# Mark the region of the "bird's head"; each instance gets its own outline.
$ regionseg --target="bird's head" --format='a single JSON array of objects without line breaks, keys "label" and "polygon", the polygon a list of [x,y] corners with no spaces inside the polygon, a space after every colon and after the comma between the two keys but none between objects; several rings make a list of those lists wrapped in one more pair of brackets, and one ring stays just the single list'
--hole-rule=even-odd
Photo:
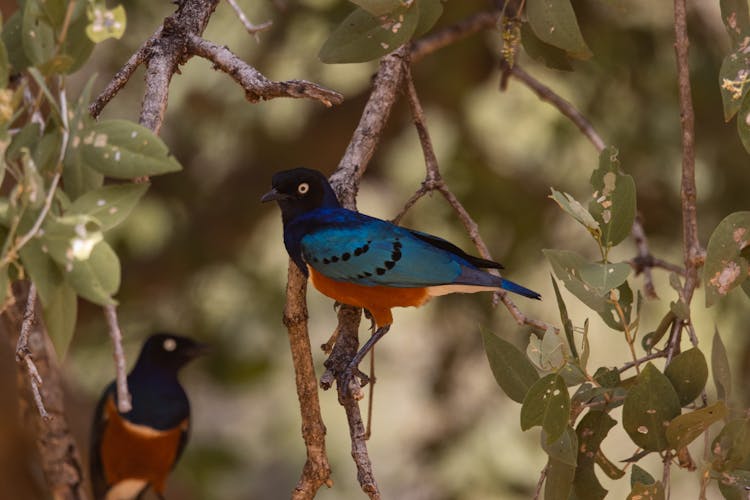
[{"label": "bird's head", "polygon": [[157,368],[176,373],[179,369],[190,361],[208,352],[208,346],[186,337],[167,333],[158,333],[150,336],[144,343],[134,370]]},{"label": "bird's head", "polygon": [[261,198],[261,202],[277,201],[281,209],[284,220],[291,220],[300,215],[318,208],[336,208],[340,205],[333,190],[324,175],[316,170],[300,167],[298,168],[277,172],[272,178],[272,189]]}]

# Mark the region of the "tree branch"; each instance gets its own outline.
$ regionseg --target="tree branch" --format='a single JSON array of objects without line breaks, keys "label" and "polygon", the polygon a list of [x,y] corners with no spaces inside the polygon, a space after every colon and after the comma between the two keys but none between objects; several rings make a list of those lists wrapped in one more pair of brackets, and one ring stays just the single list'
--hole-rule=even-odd
[{"label": "tree branch", "polygon": [[126,413],[132,410],[132,403],[131,396],[128,389],[127,374],[127,365],[122,343],[122,334],[119,325],[116,306],[112,305],[108,305],[103,308],[108,325],[109,334],[113,345],[113,357],[115,362],[116,374],[116,386],[118,407],[118,411],[122,413]]},{"label": "tree branch", "polygon": [[306,279],[294,263],[290,260],[286,293],[287,298],[283,320],[288,332],[302,421],[302,435],[307,451],[307,459],[300,478],[292,493],[292,500],[312,500],[322,485],[332,486],[331,470],[326,453],[325,441],[326,429],[321,415],[316,376],[307,324],[308,315],[306,303]]},{"label": "tree branch", "polygon": [[249,21],[247,17],[239,6],[235,0],[226,0],[235,12],[240,21],[249,33],[255,38],[257,43],[259,40],[259,33],[268,30],[274,23],[270,20],[258,25],[255,25]]},{"label": "tree branch", "polygon": [[329,107],[343,102],[343,97],[340,93],[329,90],[311,82],[303,80],[295,80],[279,82],[271,81],[254,68],[240,59],[227,48],[205,40],[195,35],[189,35],[188,40],[188,48],[191,53],[209,60],[214,64],[214,68],[222,71],[230,76],[244,89],[247,100],[253,103],[279,97],[306,98],[317,100]]},{"label": "tree branch", "polygon": [[411,60],[414,63],[419,61],[429,54],[446,47],[481,31],[497,27],[501,15],[501,11],[489,11],[475,14],[457,23],[423,37],[413,42],[410,50]]},{"label": "tree branch", "polygon": [[[85,500],[87,496],[84,486],[83,466],[78,451],[77,445],[68,427],[65,414],[62,380],[52,347],[42,322],[38,320],[38,308],[35,291],[26,283],[17,282],[13,287],[16,302],[8,307],[0,317],[0,332],[6,336],[14,347],[20,346],[24,361],[19,363],[19,390],[25,402],[22,419],[35,426],[35,438],[40,460],[40,465],[50,489],[52,499]],[[32,390],[24,383],[28,375],[32,380]],[[40,400],[44,402],[44,413],[39,408]],[[37,384],[38,394],[33,388],[33,383]],[[28,363],[33,360],[33,367]]]}]

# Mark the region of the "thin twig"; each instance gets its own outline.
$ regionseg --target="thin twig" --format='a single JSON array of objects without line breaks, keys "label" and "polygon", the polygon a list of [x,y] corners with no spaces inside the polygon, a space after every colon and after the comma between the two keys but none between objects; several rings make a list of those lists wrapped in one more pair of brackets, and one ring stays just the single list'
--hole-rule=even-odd
[{"label": "thin twig", "polygon": [[89,107],[89,112],[93,118],[98,118],[104,108],[119,92],[127,83],[137,68],[146,61],[149,56],[149,52],[151,45],[161,36],[162,30],[161,25],[140,47],[117,72],[105,88],[96,99]]},{"label": "thin twig", "polygon": [[496,28],[501,14],[500,11],[490,11],[475,14],[457,23],[430,34],[413,42],[411,48],[411,61],[414,63],[419,61],[427,55],[453,44],[476,33],[487,29]]},{"label": "thin twig", "polygon": [[[480,234],[478,226],[463,205],[447,186],[442,177],[426,124],[422,107],[408,67],[405,78],[406,92],[413,119],[424,155],[426,170],[426,177],[420,189],[406,204],[412,206],[426,191],[435,190],[439,191],[457,214],[470,238],[483,258],[491,260],[492,258],[488,248]],[[554,327],[544,322],[526,316],[515,304],[505,291],[498,291],[493,296],[493,304],[499,298],[520,325],[528,325],[543,331]],[[497,274],[495,270],[490,271]],[[399,216],[403,215],[403,211]]]},{"label": "thin twig", "polygon": [[270,20],[258,25],[255,25],[249,21],[246,15],[236,2],[235,0],[227,0],[227,1],[235,12],[237,16],[248,32],[255,38],[256,42],[259,42],[259,33],[269,29],[274,22]]},{"label": "thin twig", "polygon": [[546,479],[549,468],[549,462],[542,470],[533,496],[533,500],[540,500],[543,486]]},{"label": "thin twig", "polygon": [[548,102],[554,106],[565,116],[576,125],[595,147],[597,152],[601,152],[606,146],[606,144],[587,119],[570,103],[557,94],[548,87],[534,78],[525,71],[517,64],[511,67],[505,62],[503,62],[503,71],[509,73],[536,93],[541,100]]},{"label": "thin twig", "polygon": [[644,290],[647,297],[653,299],[658,299],[652,276],[653,257],[650,253],[647,240],[640,215],[638,215],[635,220],[631,229],[631,234],[634,240],[638,254],[636,258],[629,261],[634,270],[636,276],[642,273],[644,276]]},{"label": "thin twig", "polygon": [[622,373],[631,368],[640,366],[642,364],[648,361],[659,358],[664,357],[667,355],[666,351],[656,351],[652,353],[645,356],[629,362],[624,363],[618,370],[621,374]]},{"label": "thin twig", "polygon": [[35,320],[36,302],[37,294],[35,285],[32,282],[29,289],[25,308],[21,325],[21,329],[16,348],[16,359],[18,363],[25,365],[28,375],[33,396],[38,412],[43,420],[48,421],[50,417],[45,407],[39,386],[43,385],[43,380],[35,364],[29,348],[29,337]]},{"label": "thin twig", "polygon": [[328,107],[343,102],[343,95],[337,92],[326,89],[314,83],[303,80],[295,80],[278,82],[270,80],[253,67],[243,61],[227,48],[206,40],[196,35],[189,35],[188,40],[188,49],[194,54],[210,61],[214,64],[215,69],[219,69],[230,76],[244,89],[247,100],[254,103],[263,100],[267,100],[280,97],[307,98],[319,101]]},{"label": "thin twig", "polygon": [[120,413],[126,413],[132,410],[132,403],[131,396],[128,389],[127,374],[127,365],[122,343],[122,334],[119,326],[116,305],[108,305],[103,308],[107,322],[109,333],[113,346],[113,357],[115,362],[116,374],[116,385],[118,409]]}]

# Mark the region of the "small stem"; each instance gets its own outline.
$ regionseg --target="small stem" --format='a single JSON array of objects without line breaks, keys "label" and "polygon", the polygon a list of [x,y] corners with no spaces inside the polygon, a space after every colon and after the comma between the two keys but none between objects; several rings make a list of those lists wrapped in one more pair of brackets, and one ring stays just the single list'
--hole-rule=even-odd
[{"label": "small stem", "polygon": [[235,12],[240,21],[249,33],[254,36],[256,42],[260,42],[258,34],[268,29],[272,26],[273,22],[270,20],[258,25],[251,23],[246,16],[235,0],[226,0]]},{"label": "small stem", "polygon": [[611,302],[614,306],[617,312],[623,327],[624,332],[632,357],[635,369],[638,374],[640,373],[640,370],[637,356],[635,350],[634,344],[636,339],[635,335],[631,335],[630,329],[628,324],[623,310],[621,306],[617,300],[611,300]]},{"label": "small stem", "polygon": [[106,305],[104,310],[109,329],[109,334],[113,344],[113,355],[115,363],[116,373],[116,385],[118,408],[119,413],[126,413],[132,410],[132,403],[131,396],[128,389],[127,374],[127,366],[124,351],[122,345],[122,334],[119,325],[116,306],[112,305]]},{"label": "small stem", "polygon": [[36,301],[37,295],[36,288],[33,281],[29,288],[26,305],[24,310],[20,333],[16,348],[16,361],[26,367],[34,400],[38,411],[42,419],[47,421],[51,418],[46,409],[43,400],[40,390],[40,386],[43,385],[43,380],[34,362],[28,345],[30,333],[35,320]]}]

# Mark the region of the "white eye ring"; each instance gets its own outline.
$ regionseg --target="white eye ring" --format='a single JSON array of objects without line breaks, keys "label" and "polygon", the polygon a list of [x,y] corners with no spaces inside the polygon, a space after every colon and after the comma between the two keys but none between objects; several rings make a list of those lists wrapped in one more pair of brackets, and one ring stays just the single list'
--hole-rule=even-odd
[{"label": "white eye ring", "polygon": [[299,194],[306,194],[309,190],[309,184],[304,182],[300,184],[299,183],[297,190]]},{"label": "white eye ring", "polygon": [[163,347],[166,351],[171,352],[175,350],[177,346],[177,343],[175,339],[171,338],[167,338],[163,343]]}]

